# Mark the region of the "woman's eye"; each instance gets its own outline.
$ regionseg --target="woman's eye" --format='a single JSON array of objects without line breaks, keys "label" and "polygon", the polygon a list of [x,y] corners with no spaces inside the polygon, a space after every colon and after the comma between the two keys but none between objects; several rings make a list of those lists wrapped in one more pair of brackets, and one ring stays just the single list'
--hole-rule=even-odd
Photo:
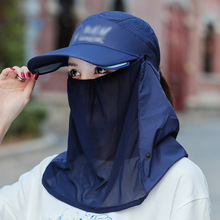
[{"label": "woman's eye", "polygon": [[77,76],[80,76],[80,73],[77,71],[73,69],[69,71],[69,75],[73,78]]},{"label": "woman's eye", "polygon": [[99,74],[107,74],[109,71],[105,69],[98,67],[96,69],[96,73]]}]

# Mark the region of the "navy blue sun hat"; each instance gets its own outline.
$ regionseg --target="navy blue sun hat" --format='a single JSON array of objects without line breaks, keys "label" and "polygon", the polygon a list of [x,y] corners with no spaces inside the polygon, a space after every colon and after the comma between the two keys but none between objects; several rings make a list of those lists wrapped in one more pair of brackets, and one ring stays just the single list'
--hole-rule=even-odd
[{"label": "navy blue sun hat", "polygon": [[[179,129],[179,122],[174,110],[166,96],[160,82],[160,76],[158,71],[160,60],[159,45],[156,37],[151,27],[144,21],[136,17],[120,12],[106,12],[88,17],[77,29],[68,47],[29,60],[29,67],[32,72],[39,70],[41,74],[49,72],[67,64],[69,56],[76,57],[104,68],[119,68],[119,69],[96,79],[79,80],[68,76],[67,91],[70,110],[68,144],[67,151],[56,156],[47,166],[42,177],[42,184],[49,194],[55,198],[78,209],[93,213],[106,213],[119,211],[140,205],[176,162],[188,154],[176,139]],[[121,67],[131,64],[125,68]]]},{"label": "navy blue sun hat", "polygon": [[112,69],[116,70],[128,66],[130,61],[135,60],[144,55],[146,55],[154,67],[158,70],[160,62],[160,52],[157,38],[153,30],[149,24],[143,20],[127,13],[113,11],[111,12],[105,12],[93,15],[84,20],[77,28],[73,35],[68,47],[56,50],[33,58],[29,60],[27,65],[30,71],[33,73],[45,74],[56,70],[63,66],[68,66],[68,57],[73,57],[78,58],[95,65],[107,69]]}]

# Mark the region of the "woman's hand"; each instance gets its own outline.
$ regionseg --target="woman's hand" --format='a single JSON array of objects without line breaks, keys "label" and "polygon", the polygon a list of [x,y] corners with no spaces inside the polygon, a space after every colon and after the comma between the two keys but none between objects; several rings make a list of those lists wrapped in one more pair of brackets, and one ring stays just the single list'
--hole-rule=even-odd
[{"label": "woman's hand", "polygon": [[[38,74],[31,74],[28,69],[24,66],[20,68],[16,66],[12,68],[7,68],[2,71],[0,75],[0,144],[8,129],[13,121],[20,113],[29,101],[36,81],[38,77]],[[19,78],[23,81],[19,81],[17,77],[21,77]]]}]

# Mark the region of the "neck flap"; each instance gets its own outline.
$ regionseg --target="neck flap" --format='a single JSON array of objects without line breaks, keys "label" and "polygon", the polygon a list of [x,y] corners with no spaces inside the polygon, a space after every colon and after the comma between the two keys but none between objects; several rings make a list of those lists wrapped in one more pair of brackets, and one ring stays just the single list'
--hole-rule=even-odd
[{"label": "neck flap", "polygon": [[173,164],[181,158],[187,156],[187,154],[180,144],[176,141],[179,125],[177,117],[171,105],[167,99],[159,82],[157,72],[154,68],[148,61],[142,58],[130,64],[130,66],[93,80],[84,80],[68,79],[68,95],[71,112],[70,114],[68,148],[67,152],[60,154],[49,164],[44,173],[42,182],[47,191],[56,198],[68,204],[86,211],[100,213],[104,213],[122,210],[142,203],[152,189],[161,179]]}]

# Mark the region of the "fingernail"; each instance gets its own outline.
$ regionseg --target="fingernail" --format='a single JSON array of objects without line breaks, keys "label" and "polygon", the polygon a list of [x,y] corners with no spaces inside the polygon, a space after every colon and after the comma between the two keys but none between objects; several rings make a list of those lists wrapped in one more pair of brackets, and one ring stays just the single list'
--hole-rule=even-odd
[{"label": "fingernail", "polygon": [[30,78],[31,76],[30,72],[27,72],[26,75],[27,78]]},{"label": "fingernail", "polygon": [[14,71],[16,69],[13,68],[9,68]]},{"label": "fingernail", "polygon": [[36,73],[34,77],[35,82],[38,78],[39,76],[39,73]]},{"label": "fingernail", "polygon": [[24,72],[21,72],[21,77],[24,78],[25,78],[25,76]]}]

